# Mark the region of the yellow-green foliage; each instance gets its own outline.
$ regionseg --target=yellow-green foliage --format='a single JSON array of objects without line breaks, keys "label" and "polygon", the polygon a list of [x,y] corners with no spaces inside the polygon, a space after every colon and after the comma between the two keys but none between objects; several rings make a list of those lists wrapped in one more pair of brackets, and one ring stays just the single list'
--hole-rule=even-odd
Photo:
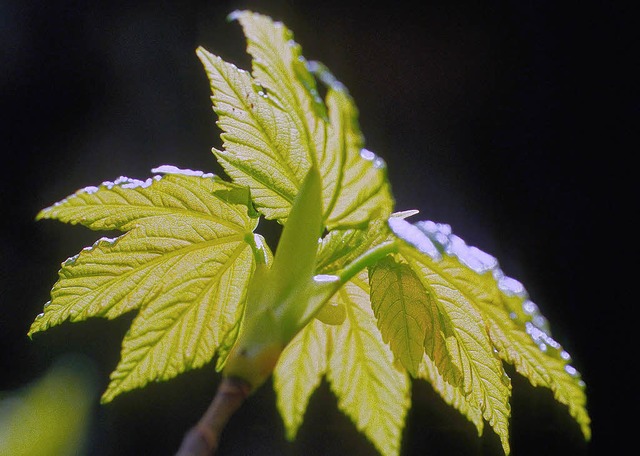
[{"label": "yellow-green foliage", "polygon": [[[91,317],[115,318],[130,310],[137,313],[123,341],[121,359],[102,398],[108,402],[117,395],[157,380],[165,380],[215,359],[220,370],[228,360],[231,373],[261,384],[253,369],[274,369],[274,386],[287,437],[293,439],[301,425],[309,399],[323,378],[327,380],[342,410],[383,455],[398,455],[410,397],[410,379],[430,382],[443,399],[470,420],[481,434],[487,422],[508,454],[511,382],[503,367],[508,362],[534,385],[549,388],[580,426],[586,439],[591,435],[585,388],[566,351],[551,337],[548,324],[519,282],[504,275],[494,257],[466,244],[445,225],[424,221],[413,223],[404,220],[418,211],[392,213],[395,205],[383,160],[365,148],[354,103],[347,91],[320,63],[305,60],[289,29],[266,16],[243,11],[232,15],[243,27],[253,64],[250,73],[201,48],[196,50],[211,83],[213,109],[222,132],[223,147],[212,151],[232,181],[211,174],[162,166],[153,171],[159,175],[145,181],[123,178],[79,191],[43,211],[38,216],[101,230],[119,230],[125,233],[114,239],[102,239],[63,263],[49,302],[30,328],[30,335],[66,321],[81,321]],[[263,238],[255,232],[260,215],[286,226],[275,256]],[[325,85],[325,99],[319,96],[318,83]],[[305,177],[312,174],[313,185],[304,187]],[[242,355],[254,353],[256,363]]]}]

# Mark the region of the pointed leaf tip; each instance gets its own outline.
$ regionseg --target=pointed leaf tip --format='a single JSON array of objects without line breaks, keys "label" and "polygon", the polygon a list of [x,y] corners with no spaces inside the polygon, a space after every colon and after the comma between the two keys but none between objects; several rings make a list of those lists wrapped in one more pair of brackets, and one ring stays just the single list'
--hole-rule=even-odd
[{"label": "pointed leaf tip", "polygon": [[257,257],[269,258],[266,245],[257,246],[261,241],[252,232],[257,223],[247,206],[250,200],[247,189],[223,181],[211,174],[164,166],[154,169],[164,175],[143,182],[125,179],[102,185],[89,192],[79,192],[62,201],[48,214],[63,221],[82,223],[94,228],[119,227],[127,232],[115,239],[102,238],[62,264],[58,279],[51,292],[52,299],[33,323],[29,335],[65,321],[80,321],[97,316],[112,319],[134,309],[139,311],[124,339],[121,360],[112,376],[112,380],[102,399],[106,403],[120,393],[142,386],[151,381],[168,379],[186,370],[201,366],[212,358],[226,335],[242,314],[245,292]]},{"label": "pointed leaf tip", "polygon": [[[257,209],[268,219],[285,220],[305,175],[312,164],[317,164],[323,180],[322,191],[325,223],[329,228],[364,225],[374,218],[386,218],[392,211],[393,201],[382,160],[370,152],[363,153],[363,140],[357,122],[357,109],[344,88],[333,78],[325,101],[319,95],[316,80],[306,64],[299,45],[293,41],[293,34],[284,25],[258,13],[238,9],[229,16],[239,21],[247,40],[247,50],[253,59],[251,75],[200,48],[198,52],[209,77],[213,103],[223,135],[223,150],[213,150],[224,169],[235,182],[249,187]],[[324,78],[328,80],[327,72],[320,72]]]},{"label": "pointed leaf tip", "polygon": [[227,15],[226,20],[229,22],[238,21],[243,14],[248,14],[251,12],[247,10],[236,9]]}]

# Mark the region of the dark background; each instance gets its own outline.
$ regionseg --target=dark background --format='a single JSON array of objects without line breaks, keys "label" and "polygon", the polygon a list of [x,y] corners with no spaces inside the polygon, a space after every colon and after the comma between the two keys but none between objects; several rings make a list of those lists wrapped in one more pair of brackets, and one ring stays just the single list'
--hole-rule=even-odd
[{"label": "dark background", "polygon": [[[496,256],[506,274],[521,281],[550,322],[554,336],[571,354],[586,383],[593,426],[592,444],[583,443],[577,426],[548,390],[535,389],[513,372],[512,455],[615,454],[633,437],[625,410],[637,413],[636,359],[637,247],[633,217],[638,213],[635,164],[638,104],[637,87],[631,84],[631,63],[637,60],[629,6],[621,2],[434,1],[381,3],[343,1],[80,2],[0,1],[0,137],[2,141],[0,271],[0,391],[15,389],[39,377],[62,354],[73,351],[94,360],[102,390],[119,358],[120,342],[132,317],[62,325],[29,340],[24,334],[46,300],[61,262],[100,236],[86,229],[33,219],[38,211],[78,189],[123,175],[145,179],[158,164],[221,172],[209,150],[220,142],[209,100],[209,85],[193,50],[199,45],[249,70],[240,25],[224,21],[228,12],[247,7],[274,17],[292,29],[307,58],[322,60],[349,89],[358,105],[366,145],[387,161],[398,210],[418,208],[421,218],[448,223],[464,240]],[[100,456],[174,454],[185,430],[197,420],[211,398],[219,377],[211,366],[121,396],[106,406],[96,405],[87,454]],[[270,386],[263,387],[234,418],[224,434],[220,455],[374,455],[374,450],[339,411],[325,383],[313,397],[297,442],[286,443]],[[448,407],[425,382],[415,382],[402,454],[500,455],[499,442],[488,426],[482,438],[462,416]]]}]

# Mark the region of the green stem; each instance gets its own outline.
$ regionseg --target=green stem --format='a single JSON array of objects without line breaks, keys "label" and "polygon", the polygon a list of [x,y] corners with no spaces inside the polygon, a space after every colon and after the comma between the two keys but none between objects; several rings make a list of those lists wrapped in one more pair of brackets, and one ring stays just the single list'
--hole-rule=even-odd
[{"label": "green stem", "polygon": [[365,268],[371,266],[384,257],[393,253],[397,253],[397,241],[393,240],[384,242],[367,251],[348,264],[346,267],[336,273],[339,278],[339,285],[342,286]]},{"label": "green stem", "polygon": [[[324,304],[346,283],[365,268],[371,266],[384,257],[390,254],[397,252],[397,240],[384,242],[368,250],[335,274],[331,274],[329,277],[334,276],[338,278],[337,280],[329,280],[316,282],[313,292],[306,303],[306,312],[299,318],[295,319],[296,323],[291,336],[310,321],[317,313]],[[316,280],[321,276],[315,276]]]}]

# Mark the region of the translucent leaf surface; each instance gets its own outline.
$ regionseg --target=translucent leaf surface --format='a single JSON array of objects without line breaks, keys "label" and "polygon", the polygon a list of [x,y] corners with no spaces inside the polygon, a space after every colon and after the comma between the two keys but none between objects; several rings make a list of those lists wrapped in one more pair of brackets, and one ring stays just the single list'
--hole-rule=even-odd
[{"label": "translucent leaf surface", "polygon": [[222,129],[223,150],[213,150],[218,160],[232,179],[237,183],[250,187],[256,207],[269,219],[285,219],[310,164],[307,151],[298,131],[290,116],[283,109],[270,103],[263,94],[256,90],[255,83],[248,72],[244,71],[199,47],[198,55],[203,63],[211,84],[214,110],[218,117],[217,125]]},{"label": "translucent leaf surface", "polygon": [[415,377],[424,353],[423,341],[425,340],[429,315],[427,308],[429,304],[429,297],[426,291],[408,265],[399,263],[388,257],[377,263],[370,271],[371,295],[372,307],[385,343],[390,343],[391,349],[411,375]]},{"label": "translucent leaf surface", "polygon": [[[394,204],[387,179],[386,166],[383,160],[372,152],[364,148],[364,140],[360,132],[357,120],[358,114],[352,99],[345,91],[330,86],[327,97],[331,126],[329,144],[323,152],[323,159],[320,164],[325,181],[325,207],[327,211],[327,227],[332,228],[362,225],[373,219],[385,219],[390,216]],[[342,172],[338,173],[334,160],[342,163]],[[335,186],[330,184],[335,181]]]},{"label": "translucent leaf surface", "polygon": [[247,51],[252,57],[252,74],[256,81],[277,105],[285,109],[292,108],[291,117],[296,124],[311,152],[310,159],[314,160],[316,147],[322,150],[325,139],[325,131],[326,110],[316,88],[315,78],[307,70],[300,45],[294,41],[293,33],[281,22],[274,21],[267,16],[248,11],[236,11],[229,16],[240,22],[247,42]]},{"label": "translucent leaf surface", "polygon": [[294,439],[303,421],[305,412],[311,395],[315,391],[326,372],[328,353],[328,332],[326,326],[318,320],[314,320],[305,326],[301,331],[284,350],[274,371],[274,388],[277,394],[277,406],[285,425],[286,435],[289,440]]},{"label": "translucent leaf surface", "polygon": [[327,88],[326,104],[319,98],[314,77],[309,71],[291,32],[282,25],[265,16],[240,10],[231,16],[240,22],[247,39],[247,50],[253,56],[252,74],[239,69],[200,47],[198,53],[210,80],[214,110],[218,116],[218,124],[223,131],[223,149],[214,152],[228,174],[238,183],[250,187],[257,208],[269,219],[285,220],[294,198],[311,163],[316,163],[323,179],[323,203],[326,225],[330,227],[364,225],[371,219],[377,217],[386,218],[392,210],[393,202],[386,176],[386,169],[383,161],[363,148],[363,141],[357,123],[357,110],[343,86],[336,83]]},{"label": "translucent leaf surface", "polygon": [[450,349],[455,350],[455,344],[451,344],[453,334],[452,330],[439,310],[436,296],[428,291],[423,285],[413,269],[400,258],[388,256],[369,268],[372,306],[377,319],[378,326],[386,342],[391,344],[392,351],[413,377],[425,378],[427,374],[437,382],[445,382],[451,385],[462,385],[460,369],[449,360],[456,355]]},{"label": "translucent leaf surface", "polygon": [[408,375],[394,367],[393,356],[388,346],[384,343],[376,325],[369,298],[369,289],[365,272],[356,280],[348,284],[338,294],[337,299],[343,302],[347,310],[347,319],[344,324],[331,327],[332,350],[330,354],[328,371],[327,375],[332,389],[338,398],[338,405],[354,422],[359,430],[365,434],[383,455],[399,455],[401,437],[407,410],[410,404]]},{"label": "translucent leaf surface", "polygon": [[[72,224],[81,224],[95,230],[129,230],[136,226],[157,224],[168,217],[179,218],[196,226],[198,221],[205,220],[224,233],[238,232],[238,227],[251,226],[251,230],[258,224],[255,219],[248,221],[250,199],[246,189],[224,181],[212,174],[206,174],[199,171],[183,170],[170,166],[162,166],[152,170],[165,176],[157,175],[144,181],[124,177],[120,177],[112,182],[105,182],[97,187],[87,187],[38,213],[37,219],[53,219]],[[239,196],[230,199],[230,194]]]},{"label": "translucent leaf surface", "polygon": [[417,378],[428,381],[436,392],[443,398],[445,402],[455,408],[471,422],[475,425],[479,435],[482,435],[484,426],[483,414],[479,404],[474,401],[464,391],[462,385],[449,383],[441,373],[442,368],[437,367],[435,363],[426,353],[419,367]]},{"label": "translucent leaf surface", "polygon": [[244,242],[222,247],[219,252],[211,250],[204,252],[206,256],[189,258],[199,266],[177,278],[176,285],[170,292],[166,290],[143,308],[134,320],[123,341],[121,360],[116,369],[111,375],[111,382],[103,397],[107,402],[120,393],[143,385],[152,380],[167,380],[188,369],[199,367],[210,361],[226,333],[241,316],[241,304],[250,274],[249,267],[254,255]]},{"label": "translucent leaf surface", "polygon": [[[332,275],[339,272],[361,255],[388,239],[390,233],[384,220],[373,220],[366,229],[360,228],[336,229],[328,232],[321,240],[317,256],[316,269],[317,273]],[[346,318],[345,306],[336,300],[330,300],[315,317],[328,324],[341,324]]]},{"label": "translucent leaf surface", "polygon": [[[284,345],[273,375],[278,405],[289,440],[294,438],[301,426],[309,399],[324,377],[338,398],[338,406],[383,455],[397,456],[409,402],[410,376],[428,381],[445,401],[463,414],[482,434],[486,420],[501,440],[506,455],[509,451],[510,382],[502,363],[509,362],[534,385],[549,387],[558,401],[566,405],[587,439],[591,435],[584,385],[567,352],[551,336],[548,323],[519,282],[504,275],[493,257],[464,243],[447,226],[430,222],[407,223],[403,219],[416,211],[391,214],[394,204],[383,160],[365,147],[358,123],[358,111],[346,88],[321,63],[307,61],[288,28],[266,16],[241,10],[231,15],[242,27],[252,61],[251,72],[242,70],[200,47],[197,52],[208,76],[224,147],[213,151],[233,183],[210,174],[164,166],[153,171],[162,174],[143,181],[123,177],[76,193],[37,214],[39,219],[54,219],[99,230],[119,230],[125,233],[114,239],[102,238],[63,263],[49,302],[30,327],[29,336],[65,321],[81,321],[91,317],[114,318],[132,310],[137,312],[123,342],[121,359],[102,398],[105,402],[124,392],[205,364],[218,354],[217,368],[259,386],[268,376]],[[261,236],[253,234],[259,214],[286,225],[275,259]],[[305,192],[304,178],[313,169],[313,192]]]},{"label": "translucent leaf surface", "polygon": [[383,455],[399,455],[401,437],[407,410],[410,404],[409,391],[411,386],[405,372],[395,367],[392,353],[377,329],[369,298],[369,290],[367,276],[365,272],[344,286],[333,299],[345,306],[347,317],[342,325],[327,325],[315,320],[301,331],[283,353],[275,372],[275,385],[278,396],[278,405],[289,435],[294,437],[301,422],[310,395],[315,389],[325,371],[332,390],[338,398],[339,407],[367,437]]},{"label": "translucent leaf surface", "polygon": [[[440,317],[447,329],[446,339],[448,362],[461,372],[459,385],[472,405],[481,409],[485,418],[500,438],[506,454],[510,453],[509,438],[509,428],[511,384],[495,351],[480,312],[474,305],[473,298],[458,287],[458,281],[465,280],[442,266],[440,251],[413,225],[396,218],[391,223],[394,233],[407,242],[400,243],[400,253],[417,275],[428,293],[436,298]],[[433,359],[436,365],[447,365],[442,359]]]},{"label": "translucent leaf surface", "polygon": [[[400,220],[393,220],[390,224],[396,234],[406,242],[402,250],[412,264],[417,271],[423,271],[424,277],[447,281],[450,289],[457,292],[448,292],[449,296],[459,295],[478,311],[493,347],[500,358],[514,365],[517,371],[529,379],[532,384],[550,388],[558,401],[567,405],[570,413],[579,424],[586,439],[590,438],[590,419],[587,412],[584,385],[579,374],[569,363],[571,358],[551,336],[548,323],[531,300],[521,283],[507,276],[501,271],[495,258],[474,247],[467,246],[462,239],[452,234],[449,226],[430,222],[422,222],[412,225]],[[411,246],[412,250],[407,250],[407,246]],[[484,409],[485,418],[489,419]]]},{"label": "translucent leaf surface", "polygon": [[210,360],[227,332],[241,316],[243,300],[260,240],[251,233],[257,224],[246,205],[238,195],[238,187],[224,182],[212,175],[164,167],[157,170],[167,174],[143,182],[125,179],[80,191],[40,213],[40,218],[52,218],[71,223],[80,223],[96,229],[124,229],[129,231],[115,239],[102,239],[64,263],[51,295],[52,299],[31,326],[30,335],[67,320],[80,321],[95,316],[113,318],[133,309],[140,310],[123,342],[122,357],[103,400],[109,400],[119,393],[143,385],[152,380],[168,379],[187,369],[200,366]]},{"label": "translucent leaf surface", "polygon": [[369,250],[390,239],[391,233],[388,228],[386,220],[379,220],[372,220],[366,228],[335,229],[330,231],[322,238],[317,256],[317,262],[316,269],[318,273],[329,274],[335,273],[344,268],[351,263],[357,258]]},{"label": "translucent leaf surface", "polygon": [[590,419],[586,409],[585,385],[576,369],[570,365],[571,357],[551,335],[548,322],[539,311],[537,305],[531,301],[523,285],[503,273],[496,259],[474,247],[469,246],[461,239],[452,233],[448,225],[419,221],[416,226],[442,254],[439,262],[440,268],[454,278],[455,285],[468,296],[481,313],[486,322],[490,337],[501,358],[511,364],[535,386],[549,387],[558,401],[568,406],[570,413],[580,425],[585,438],[590,439]]}]

